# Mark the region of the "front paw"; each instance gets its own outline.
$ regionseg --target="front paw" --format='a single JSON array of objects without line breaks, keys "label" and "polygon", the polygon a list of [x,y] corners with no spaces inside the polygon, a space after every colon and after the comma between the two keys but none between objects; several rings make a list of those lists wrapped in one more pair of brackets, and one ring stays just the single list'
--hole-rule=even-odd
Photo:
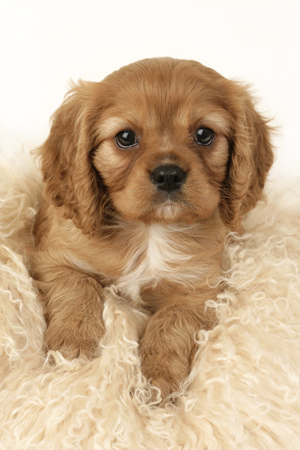
[{"label": "front paw", "polygon": [[84,357],[89,359],[93,359],[99,355],[99,342],[105,331],[104,325],[102,319],[92,322],[85,318],[81,322],[70,317],[65,323],[52,321],[49,325],[45,335],[46,344],[49,350],[58,350],[65,358],[69,360],[80,357]]},{"label": "front paw", "polygon": [[[149,381],[151,386],[158,388],[160,390],[161,400],[162,401],[166,400],[172,393],[179,391],[182,383],[188,375],[189,371],[189,360],[185,355],[181,355],[174,351],[162,347],[161,350],[153,348],[150,344],[149,347],[142,339],[140,352],[141,356],[142,372]],[[152,401],[159,400],[159,396],[154,392],[151,399]]]}]

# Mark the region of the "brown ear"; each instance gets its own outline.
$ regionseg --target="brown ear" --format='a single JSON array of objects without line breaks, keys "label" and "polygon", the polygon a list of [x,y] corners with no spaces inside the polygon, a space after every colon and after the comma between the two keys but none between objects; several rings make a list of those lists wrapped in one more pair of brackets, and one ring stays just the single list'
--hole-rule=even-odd
[{"label": "brown ear", "polygon": [[266,180],[268,172],[274,161],[274,156],[270,139],[270,127],[266,124],[269,122],[265,119],[255,110],[252,98],[245,88],[236,84],[235,100],[232,106],[234,110],[233,114],[234,120],[230,159],[227,177],[223,184],[221,194],[220,215],[226,226],[233,230],[237,230],[240,228],[243,215],[253,209],[259,200],[263,199],[263,190]]},{"label": "brown ear", "polygon": [[46,199],[55,206],[61,209],[64,217],[72,219],[76,226],[82,229],[84,233],[88,234],[98,229],[101,221],[101,202],[103,194],[100,182],[91,160],[91,153],[94,147],[93,138],[93,116],[95,116],[95,109],[89,103],[93,97],[91,92],[95,83],[81,82],[76,86],[74,85],[67,95],[62,105],[52,116],[52,127],[48,138],[38,152],[41,157],[41,167],[45,184],[44,194]]}]

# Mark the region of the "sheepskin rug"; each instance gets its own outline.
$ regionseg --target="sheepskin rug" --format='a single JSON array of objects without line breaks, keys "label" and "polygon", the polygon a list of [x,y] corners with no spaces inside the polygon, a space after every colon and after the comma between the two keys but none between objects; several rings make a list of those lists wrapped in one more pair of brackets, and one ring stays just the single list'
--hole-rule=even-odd
[{"label": "sheepskin rug", "polygon": [[161,406],[149,402],[151,390],[141,374],[138,341],[147,316],[133,309],[111,289],[107,290],[104,317],[107,332],[101,343],[102,356],[91,362],[81,360],[67,361],[57,352],[46,355],[43,348],[44,319],[32,280],[29,275],[26,252],[33,244],[31,231],[40,199],[41,189],[38,172],[28,162],[13,166],[2,161],[0,172],[0,450],[66,449],[71,450],[125,450],[230,450],[237,449],[300,450],[300,444],[300,183],[292,189],[281,188],[276,191],[271,187],[268,204],[259,206],[247,217],[244,224],[246,231],[242,237],[232,234],[227,237],[225,255],[227,269],[224,275],[228,288],[217,300],[209,300],[210,306],[215,306],[220,323],[210,332],[199,331],[197,339],[199,348],[189,378],[178,394],[178,399]]}]

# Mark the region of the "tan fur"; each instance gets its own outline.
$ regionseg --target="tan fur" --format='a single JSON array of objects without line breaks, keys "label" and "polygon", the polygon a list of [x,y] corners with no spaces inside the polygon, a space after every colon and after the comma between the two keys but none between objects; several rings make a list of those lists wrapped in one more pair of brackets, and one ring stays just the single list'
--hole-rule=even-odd
[{"label": "tan fur", "polygon": [[[72,89],[62,105],[54,115],[50,135],[39,151],[45,184],[44,201],[35,225],[37,249],[32,259],[32,273],[37,282],[45,308],[47,324],[46,340],[49,348],[59,350],[68,358],[84,355],[94,357],[104,330],[102,319],[103,298],[102,289],[114,283],[125,298],[135,306],[144,308],[152,313],[140,343],[143,373],[162,391],[162,397],[177,389],[188,372],[194,349],[194,336],[200,328],[209,329],[216,321],[205,305],[207,300],[214,299],[221,290],[222,252],[226,229],[239,230],[244,215],[260,200],[268,171],[274,161],[267,123],[254,109],[252,98],[244,87],[195,62],[164,58],[140,61],[111,74],[101,83],[81,82]],[[167,199],[152,183],[150,175],[157,166],[167,163],[176,164],[188,173],[185,184]],[[122,150],[116,146],[115,135],[125,129],[133,130],[140,142],[133,148]],[[196,129],[206,126],[215,130],[215,139],[211,147],[202,147],[193,142]]]}]

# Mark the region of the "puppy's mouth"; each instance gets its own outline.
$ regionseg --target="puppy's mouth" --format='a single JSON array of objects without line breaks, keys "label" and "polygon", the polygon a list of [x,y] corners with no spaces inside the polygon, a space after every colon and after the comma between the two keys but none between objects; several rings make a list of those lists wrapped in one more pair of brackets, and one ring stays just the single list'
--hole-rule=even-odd
[{"label": "puppy's mouth", "polygon": [[168,193],[164,192],[159,195],[154,204],[151,205],[143,215],[140,219],[146,222],[152,222],[175,223],[182,222],[182,221],[191,223],[197,220],[196,210],[187,202],[183,199],[179,192]]},{"label": "puppy's mouth", "polygon": [[178,216],[178,215],[183,213],[184,208],[181,206],[179,202],[170,199],[167,201],[165,201],[158,204],[153,208],[153,213],[155,210],[155,215],[166,219],[168,218],[173,219]]}]

